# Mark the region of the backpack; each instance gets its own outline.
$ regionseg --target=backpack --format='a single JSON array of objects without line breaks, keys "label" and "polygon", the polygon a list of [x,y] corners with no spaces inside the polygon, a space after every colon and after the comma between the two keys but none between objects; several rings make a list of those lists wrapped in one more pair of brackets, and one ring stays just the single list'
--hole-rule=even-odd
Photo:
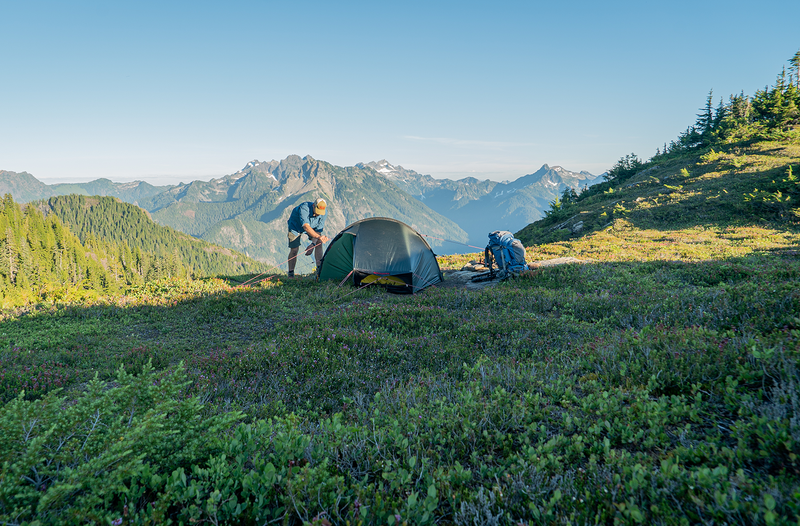
[{"label": "backpack", "polygon": [[525,257],[525,250],[521,241],[515,238],[511,232],[505,231],[494,231],[488,235],[489,242],[485,250],[485,262],[491,269],[492,259],[501,273],[505,277],[513,273],[517,273],[528,269]]}]

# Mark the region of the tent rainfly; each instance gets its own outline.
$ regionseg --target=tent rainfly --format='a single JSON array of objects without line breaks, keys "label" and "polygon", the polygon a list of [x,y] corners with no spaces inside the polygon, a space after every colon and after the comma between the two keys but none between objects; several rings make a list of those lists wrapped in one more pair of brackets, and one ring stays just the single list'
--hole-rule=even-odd
[{"label": "tent rainfly", "polygon": [[403,293],[412,293],[420,291],[426,287],[443,281],[442,274],[435,256],[428,243],[411,227],[395,219],[375,217],[361,220],[352,224],[339,233],[328,246],[317,272],[318,280],[334,280],[343,281],[349,278],[355,286],[363,286],[375,283],[385,286],[390,292]]}]

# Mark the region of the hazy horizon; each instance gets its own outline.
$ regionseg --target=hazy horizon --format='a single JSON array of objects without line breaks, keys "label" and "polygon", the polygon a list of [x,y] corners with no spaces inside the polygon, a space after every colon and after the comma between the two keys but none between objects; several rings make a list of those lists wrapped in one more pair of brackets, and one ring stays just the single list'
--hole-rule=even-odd
[{"label": "hazy horizon", "polygon": [[[139,176],[115,177],[111,174],[93,178],[79,177],[39,177],[27,170],[10,170],[18,173],[27,172],[42,182],[49,185],[71,183],[84,183],[103,178],[116,182],[144,181],[155,186],[173,185],[195,181],[207,181],[233,174],[253,159],[243,163],[241,167],[221,174],[181,175],[155,174],[147,174]],[[541,163],[537,167],[523,173],[513,172],[463,172],[429,173],[413,170],[424,175],[430,175],[437,179],[449,179],[456,180],[471,177],[482,180],[487,179],[500,182],[505,181],[513,181],[521,177],[534,173],[546,164],[551,167],[559,166],[573,172],[581,171],[570,167],[549,163]],[[385,159],[394,166],[401,166],[406,169],[413,169],[400,163],[395,163],[391,160]],[[601,175],[605,170],[597,173],[585,170],[595,176]],[[381,159],[366,161],[358,161],[366,163]],[[326,161],[325,159],[321,159],[311,155],[315,159]]]},{"label": "hazy horizon", "polygon": [[791,31],[774,31],[774,12],[785,21],[800,18],[800,2],[765,0],[755,9],[741,9],[729,2],[676,0],[667,7],[631,1],[554,3],[512,2],[483,3],[409,1],[402,4],[304,1],[293,3],[240,2],[227,4],[143,1],[135,3],[81,2],[8,2],[0,4],[0,17],[8,21],[0,54],[6,80],[0,89],[0,169],[29,172],[42,181],[143,180],[160,185],[216,177],[235,172],[249,160],[281,159],[292,153],[308,154],[341,167],[381,159],[436,177],[506,180],[533,172],[545,163],[599,175],[632,151],[645,160],[694,122],[711,88],[715,103],[741,91],[749,95],[771,83],[800,45]]}]

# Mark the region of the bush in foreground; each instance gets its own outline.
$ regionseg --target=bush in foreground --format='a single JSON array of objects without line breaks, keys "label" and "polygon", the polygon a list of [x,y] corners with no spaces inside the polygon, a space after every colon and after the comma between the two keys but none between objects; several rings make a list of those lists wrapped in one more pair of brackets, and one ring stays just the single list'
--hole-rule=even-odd
[{"label": "bush in foreground", "polygon": [[[798,474],[800,447],[800,383],[796,369],[797,349],[781,345],[753,347],[743,363],[729,366],[735,372],[714,383],[698,374],[697,383],[680,394],[666,394],[659,373],[642,383],[624,367],[661,359],[647,354],[669,345],[655,333],[631,334],[613,347],[622,365],[618,382],[601,369],[611,349],[580,349],[575,360],[536,364],[485,355],[472,365],[464,365],[461,380],[426,373],[383,389],[373,397],[347,399],[344,412],[324,416],[308,411],[236,425],[237,413],[206,417],[196,398],[187,398],[182,370],[159,374],[147,366],[138,377],[120,371],[113,386],[95,380],[73,403],[52,393],[37,401],[13,400],[0,413],[2,476],[0,480],[0,516],[5,523],[216,524],[437,524],[629,523],[690,524],[706,522],[792,524],[800,514]],[[703,334],[693,338],[703,348]]]}]

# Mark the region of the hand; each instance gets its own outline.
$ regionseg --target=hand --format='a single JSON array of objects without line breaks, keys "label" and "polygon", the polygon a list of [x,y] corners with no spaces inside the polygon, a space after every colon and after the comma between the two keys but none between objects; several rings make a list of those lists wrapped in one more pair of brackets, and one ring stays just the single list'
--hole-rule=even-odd
[{"label": "hand", "polygon": [[323,235],[320,235],[318,239],[318,242],[321,243],[325,243],[329,241],[329,238]]}]

